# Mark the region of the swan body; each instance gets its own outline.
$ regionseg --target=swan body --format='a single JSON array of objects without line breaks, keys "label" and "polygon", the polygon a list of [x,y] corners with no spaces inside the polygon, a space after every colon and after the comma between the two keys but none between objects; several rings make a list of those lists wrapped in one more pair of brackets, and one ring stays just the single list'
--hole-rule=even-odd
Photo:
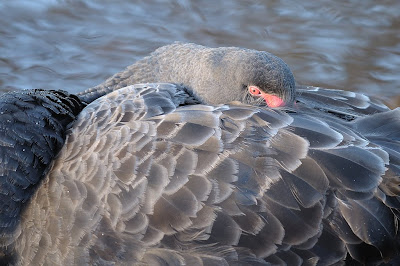
[{"label": "swan body", "polygon": [[[43,148],[59,154],[53,160],[45,160],[46,169],[34,167],[43,181],[34,180],[31,193],[15,207],[1,209],[0,225],[6,224],[5,214],[13,213],[15,223],[2,231],[0,259],[10,264],[23,265],[248,265],[335,265],[347,262],[368,264],[395,263],[399,260],[399,239],[398,234],[400,158],[400,109],[393,110],[361,94],[336,90],[298,86],[295,103],[273,109],[236,101],[208,104],[203,92],[196,91],[196,87],[169,83],[144,83],[122,87],[101,85],[79,95],[81,102],[75,97],[72,105],[82,109],[77,116],[71,116],[57,132],[58,147],[40,142]],[[11,175],[7,173],[0,177],[2,198],[10,194],[4,185]],[[2,128],[8,127],[20,134],[22,129],[3,123]],[[39,103],[41,108],[54,110],[52,104]],[[1,152],[5,146],[4,136],[0,134]],[[7,109],[8,115],[15,118],[15,111]],[[55,113],[40,113],[53,118]],[[9,98],[1,96],[0,100],[10,102]],[[41,155],[31,151],[34,159]]]}]

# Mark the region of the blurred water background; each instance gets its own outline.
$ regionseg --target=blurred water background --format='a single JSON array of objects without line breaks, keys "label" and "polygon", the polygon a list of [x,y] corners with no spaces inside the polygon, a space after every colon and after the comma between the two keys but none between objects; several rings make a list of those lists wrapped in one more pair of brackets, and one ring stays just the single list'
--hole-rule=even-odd
[{"label": "blurred water background", "polygon": [[237,46],[268,51],[280,56],[289,64],[299,84],[359,91],[381,98],[393,107],[400,106],[400,0],[373,1],[369,0],[323,1],[267,0],[261,1],[239,0],[234,1],[180,0],[144,0],[140,1],[104,0],[1,0],[0,5],[0,93],[8,90],[37,88],[60,89],[77,92],[101,83],[108,77],[136,61],[160,46],[176,41],[192,42],[212,47],[223,46]]}]

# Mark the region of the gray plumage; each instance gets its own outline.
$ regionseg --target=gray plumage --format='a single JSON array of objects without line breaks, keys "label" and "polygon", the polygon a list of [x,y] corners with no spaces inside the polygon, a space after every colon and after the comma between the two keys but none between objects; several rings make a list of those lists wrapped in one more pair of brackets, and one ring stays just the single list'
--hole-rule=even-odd
[{"label": "gray plumage", "polygon": [[[357,93],[309,87],[298,87],[297,101],[289,107],[273,109],[236,102],[219,105],[204,104],[204,93],[198,100],[195,89],[167,83],[139,84],[119,89],[117,79],[109,94],[94,100],[95,90],[81,94],[81,99],[89,102],[69,128],[64,146],[51,164],[48,173],[19,217],[19,233],[10,232],[9,245],[3,245],[3,252],[17,264],[26,265],[54,264],[99,265],[260,265],[276,264],[299,265],[330,265],[351,262],[378,264],[384,262],[396,263],[399,258],[398,226],[400,162],[400,109],[392,110],[366,96]],[[97,87],[100,91],[108,87],[104,84]]]}]

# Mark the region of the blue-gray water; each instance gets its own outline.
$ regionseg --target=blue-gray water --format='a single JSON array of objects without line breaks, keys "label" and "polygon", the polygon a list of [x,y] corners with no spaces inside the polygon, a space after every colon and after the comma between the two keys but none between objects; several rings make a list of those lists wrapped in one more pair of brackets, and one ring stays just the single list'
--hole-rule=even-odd
[{"label": "blue-gray water", "polygon": [[50,0],[22,1],[2,0],[0,4],[0,92],[18,88],[32,88],[65,89],[72,92],[80,91],[97,84],[162,45],[177,41],[193,42],[209,46],[238,46],[269,51],[283,58],[291,67],[298,83],[359,91],[382,98],[393,106],[400,106],[400,0],[374,1],[296,1],[292,0],[278,1],[193,1],[146,0],[138,1],[78,0]]}]

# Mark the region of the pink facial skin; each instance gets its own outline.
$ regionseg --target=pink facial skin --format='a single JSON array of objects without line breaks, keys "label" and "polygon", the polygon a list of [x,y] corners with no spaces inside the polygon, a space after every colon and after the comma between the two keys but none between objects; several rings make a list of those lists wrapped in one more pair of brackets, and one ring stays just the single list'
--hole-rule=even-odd
[{"label": "pink facial skin", "polygon": [[256,86],[249,86],[249,88],[248,89],[250,94],[256,96],[264,98],[265,101],[268,106],[272,108],[277,107],[284,106],[284,101],[280,98],[277,96],[269,94],[263,92]]}]

